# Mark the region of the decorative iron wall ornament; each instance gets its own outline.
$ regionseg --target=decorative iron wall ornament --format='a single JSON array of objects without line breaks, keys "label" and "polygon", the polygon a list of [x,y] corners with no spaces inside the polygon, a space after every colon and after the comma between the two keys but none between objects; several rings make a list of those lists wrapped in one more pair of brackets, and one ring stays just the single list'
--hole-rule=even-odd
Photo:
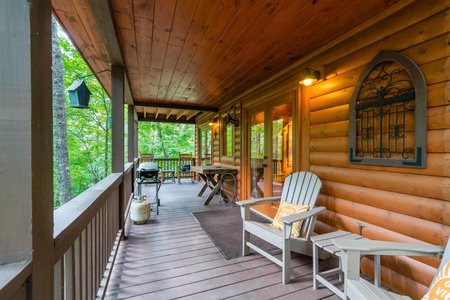
[{"label": "decorative iron wall ornament", "polygon": [[427,88],[425,80],[418,66],[406,56],[392,51],[383,51],[372,60],[363,72],[356,86],[350,103],[349,126],[349,157],[351,163],[392,166],[426,168],[426,128]]}]

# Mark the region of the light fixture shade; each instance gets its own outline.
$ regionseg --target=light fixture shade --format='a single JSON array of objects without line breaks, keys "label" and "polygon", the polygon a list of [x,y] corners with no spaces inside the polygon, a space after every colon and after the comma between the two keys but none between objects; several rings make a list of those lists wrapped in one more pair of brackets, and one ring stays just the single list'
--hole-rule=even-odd
[{"label": "light fixture shade", "polygon": [[320,77],[320,71],[312,69],[313,68],[306,68],[305,73],[301,79],[302,80],[298,83],[305,85],[306,86],[308,86],[317,81]]},{"label": "light fixture shade", "polygon": [[83,80],[76,80],[71,86],[67,88],[67,90],[69,95],[70,105],[71,107],[80,108],[88,108],[89,106],[89,101],[91,93]]}]

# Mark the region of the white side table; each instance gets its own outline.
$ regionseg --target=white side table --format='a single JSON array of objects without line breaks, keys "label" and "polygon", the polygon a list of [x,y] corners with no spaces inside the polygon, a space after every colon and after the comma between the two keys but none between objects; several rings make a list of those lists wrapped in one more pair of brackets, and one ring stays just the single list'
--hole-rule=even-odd
[{"label": "white side table", "polygon": [[[332,232],[324,234],[312,236],[311,240],[313,243],[313,286],[316,291],[318,288],[318,282],[322,283],[322,284],[333,292],[342,299],[344,299],[344,292],[336,286],[326,279],[326,277],[339,274],[339,278],[341,281],[343,280],[342,275],[340,256],[340,249],[335,246],[331,240],[332,239],[337,239],[341,238],[350,239],[362,239],[363,237],[359,235],[344,231],[339,230],[339,231]],[[333,256],[339,258],[339,266],[336,268],[320,272],[320,274],[318,269],[319,263],[319,248],[322,249]]]}]

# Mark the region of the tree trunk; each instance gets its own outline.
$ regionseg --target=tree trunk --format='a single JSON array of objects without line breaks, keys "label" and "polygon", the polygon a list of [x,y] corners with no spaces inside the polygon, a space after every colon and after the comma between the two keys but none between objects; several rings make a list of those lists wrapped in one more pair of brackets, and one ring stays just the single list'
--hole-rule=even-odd
[{"label": "tree trunk", "polygon": [[54,162],[56,170],[57,192],[61,205],[70,201],[73,197],[71,178],[69,164],[67,139],[66,116],[66,101],[64,85],[64,71],[62,62],[61,49],[59,43],[58,30],[58,26],[54,18],[52,18],[52,60],[53,82],[53,113],[54,123],[53,127],[54,147]]},{"label": "tree trunk", "polygon": [[158,136],[160,140],[160,145],[163,151],[163,154],[166,159],[168,157],[167,150],[165,146],[162,130],[161,126],[159,126],[159,123],[157,127],[158,132]]}]

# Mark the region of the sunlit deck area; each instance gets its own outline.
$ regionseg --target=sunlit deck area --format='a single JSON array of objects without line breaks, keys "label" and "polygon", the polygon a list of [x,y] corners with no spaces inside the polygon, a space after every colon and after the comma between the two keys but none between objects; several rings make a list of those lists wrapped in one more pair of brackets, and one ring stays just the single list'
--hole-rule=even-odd
[{"label": "sunlit deck area", "polygon": [[[292,267],[292,282],[286,285],[281,284],[281,268],[259,254],[226,260],[191,213],[200,211],[233,209],[229,206],[219,204],[219,196],[215,196],[208,206],[202,205],[207,195],[197,197],[202,185],[197,180],[193,185],[188,179],[180,183],[164,183],[159,192],[161,204],[158,216],[153,210],[150,220],[144,225],[127,224],[128,238],[122,241],[113,269],[113,274],[107,290],[107,299],[331,299],[340,299],[323,286],[317,291],[313,289],[312,272],[312,258],[293,254]],[[147,194],[149,200],[153,199],[155,189],[153,185],[143,186],[143,193]],[[335,263],[334,258],[321,262],[321,267]]]}]

